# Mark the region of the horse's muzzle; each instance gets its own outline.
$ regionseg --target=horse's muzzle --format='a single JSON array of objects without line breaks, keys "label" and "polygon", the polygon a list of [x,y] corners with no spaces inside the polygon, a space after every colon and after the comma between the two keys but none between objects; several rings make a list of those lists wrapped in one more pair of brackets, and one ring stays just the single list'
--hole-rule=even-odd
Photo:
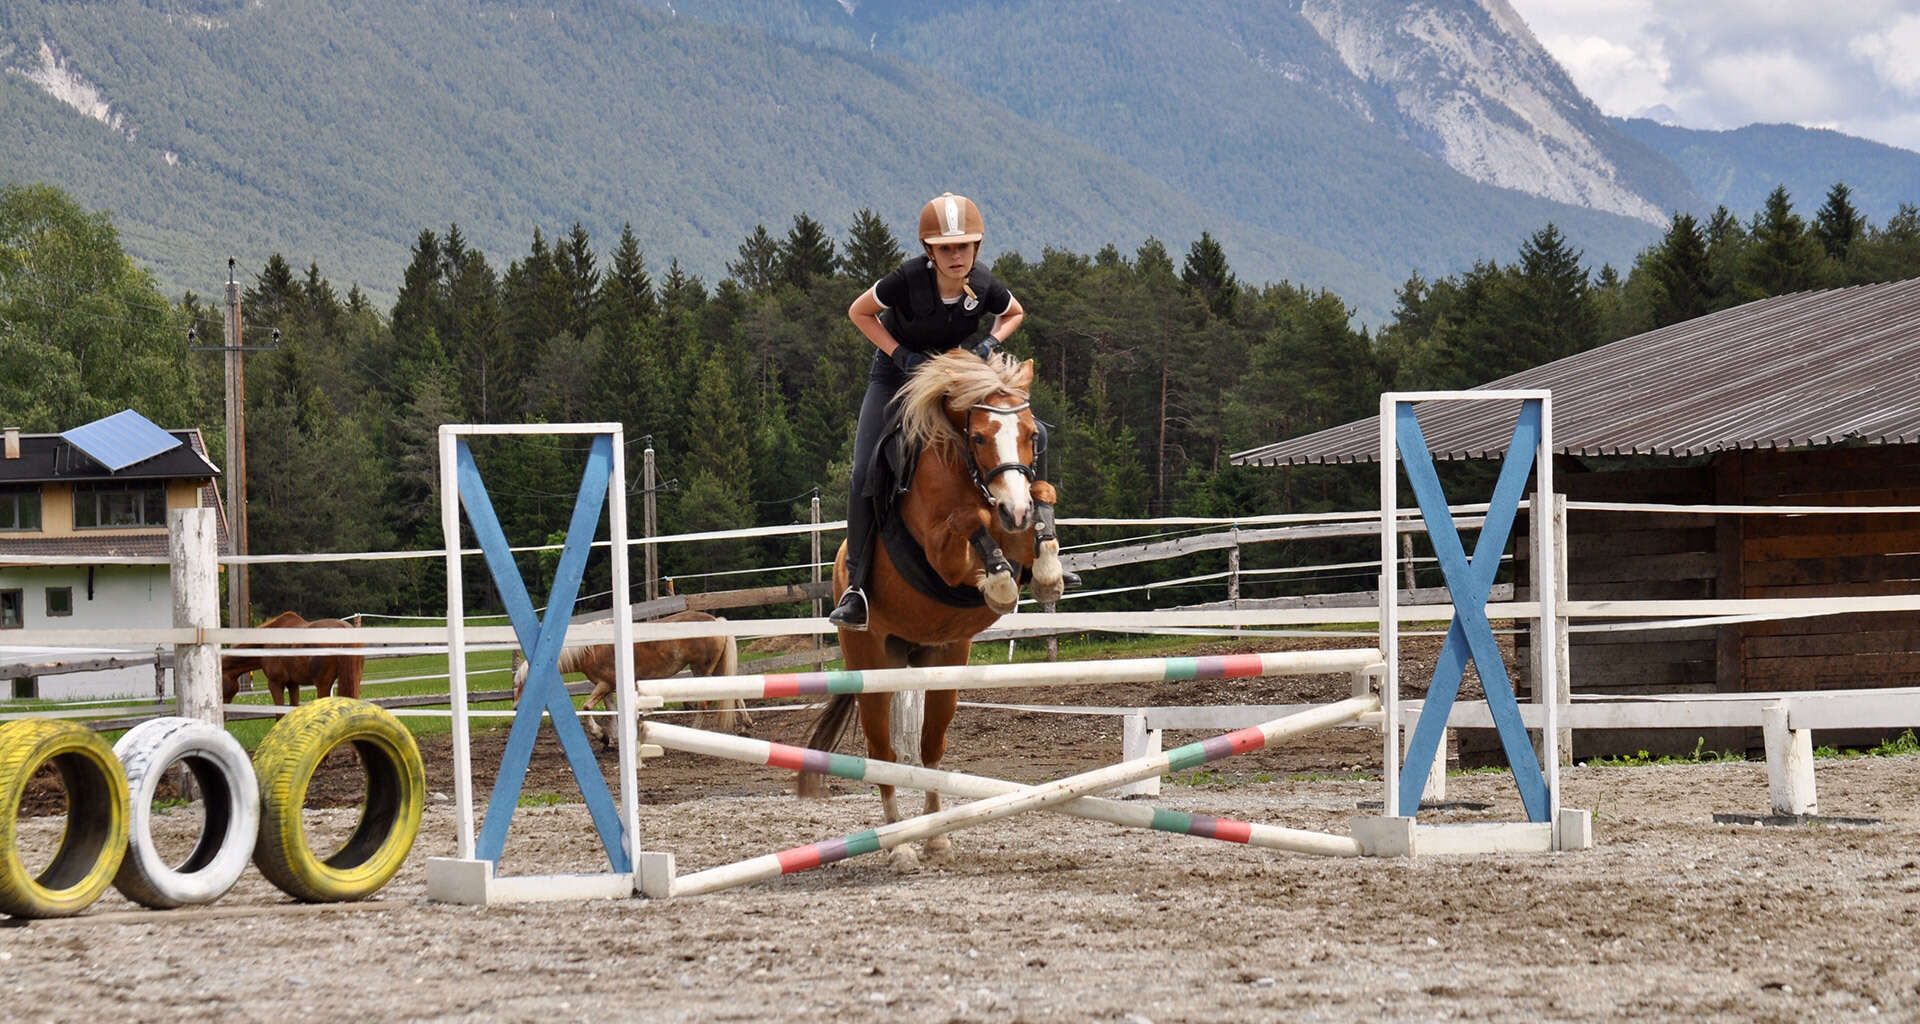
[{"label": "horse's muzzle", "polygon": [[1007,503],[1002,502],[995,505],[995,509],[1002,531],[1009,533],[1016,533],[1027,529],[1032,522],[1031,506],[1022,510],[1018,518],[1011,512]]}]

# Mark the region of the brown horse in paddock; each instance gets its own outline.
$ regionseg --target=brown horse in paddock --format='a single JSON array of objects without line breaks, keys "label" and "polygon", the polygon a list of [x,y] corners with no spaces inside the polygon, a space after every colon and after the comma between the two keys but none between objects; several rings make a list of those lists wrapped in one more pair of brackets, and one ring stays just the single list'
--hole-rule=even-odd
[{"label": "brown horse in paddock", "polygon": [[[223,656],[221,667],[223,700],[231,703],[239,691],[241,680],[257,669],[266,676],[272,703],[292,705],[298,705],[300,685],[311,686],[320,698],[330,696],[337,684],[341,696],[358,698],[366,658],[358,655],[313,655],[294,654],[285,656]],[[350,628],[358,624],[339,619],[306,620],[296,612],[285,611],[260,624],[259,628]]]},{"label": "brown horse in paddock", "polygon": [[[690,668],[696,676],[736,675],[738,664],[737,640],[731,636],[707,636],[671,640],[637,641],[633,643],[634,679],[663,679]],[[595,686],[581,710],[607,707],[617,685],[613,644],[564,647],[559,657],[559,673],[583,673]],[[742,699],[706,703],[718,730],[744,733],[753,723]],[[517,707],[528,673],[528,666],[518,651],[514,654],[513,694]],[[686,611],[660,618],[658,622],[716,622],[724,619],[703,612]],[[596,717],[586,717],[587,728],[604,747],[612,744]],[[595,624],[612,622],[611,618]]]},{"label": "brown horse in paddock", "polygon": [[[960,608],[924,594],[905,578],[884,541],[876,540],[869,589],[869,629],[838,631],[845,667],[853,670],[965,664],[975,635],[1015,608],[1019,595],[1019,568],[1031,567],[1033,594],[1042,603],[1057,600],[1064,584],[1052,522],[1055,488],[1033,476],[1037,427],[1028,400],[1034,365],[1002,354],[986,360],[961,350],[937,357],[918,369],[893,400],[906,442],[921,449],[907,492],[893,508],[930,567],[949,587],[977,589],[985,604]],[[870,758],[892,762],[897,757],[890,738],[892,693],[857,694],[859,718]],[[921,739],[921,763],[937,768],[945,751],[945,734],[957,708],[957,691],[927,691]],[[814,750],[832,750],[845,730],[857,695],[831,696],[807,743]],[[901,820],[892,786],[880,786],[885,821]],[[824,795],[821,776],[803,773],[798,780],[801,796]],[[835,561],[834,593],[847,587],[845,543]],[[950,839],[941,835],[925,842],[926,853],[937,858],[950,853]],[[889,854],[896,867],[912,867],[918,857],[904,844]],[[939,793],[926,792],[926,812],[940,810]]]}]

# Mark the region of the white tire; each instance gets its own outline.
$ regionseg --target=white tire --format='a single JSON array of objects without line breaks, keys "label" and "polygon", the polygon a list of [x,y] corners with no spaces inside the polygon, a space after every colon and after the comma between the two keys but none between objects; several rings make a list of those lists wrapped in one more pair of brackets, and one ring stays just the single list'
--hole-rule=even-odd
[{"label": "white tire", "polygon": [[[260,824],[260,795],[255,771],[244,747],[223,729],[208,722],[178,717],[164,717],[144,722],[125,734],[114,748],[127,773],[129,802],[128,850],[113,884],[132,901],[158,909],[210,903],[231,889],[251,859]],[[200,791],[204,810],[203,832],[190,855],[178,867],[169,865],[157,849],[152,836],[152,801],[164,774],[175,763],[184,764]]]}]

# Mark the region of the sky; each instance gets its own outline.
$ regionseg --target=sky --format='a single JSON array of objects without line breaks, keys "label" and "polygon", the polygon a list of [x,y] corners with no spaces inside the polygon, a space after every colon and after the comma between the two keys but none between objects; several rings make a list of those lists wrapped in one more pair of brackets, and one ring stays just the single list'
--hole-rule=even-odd
[{"label": "sky", "polygon": [[1730,128],[1756,122],[1783,122],[1827,128],[1920,152],[1920,0],[1508,0],[1575,82],[1606,114],[1651,117],[1690,128]]}]

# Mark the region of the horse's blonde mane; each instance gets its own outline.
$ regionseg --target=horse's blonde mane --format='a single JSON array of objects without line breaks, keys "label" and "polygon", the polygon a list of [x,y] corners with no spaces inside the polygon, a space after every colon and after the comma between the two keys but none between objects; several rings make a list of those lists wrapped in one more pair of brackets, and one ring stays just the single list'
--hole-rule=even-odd
[{"label": "horse's blonde mane", "polygon": [[1033,366],[1002,352],[984,360],[964,350],[953,350],[934,358],[914,372],[893,399],[908,444],[938,448],[955,444],[960,439],[947,414],[947,408],[965,409],[999,395],[1010,395],[1026,401],[1033,377]]}]

